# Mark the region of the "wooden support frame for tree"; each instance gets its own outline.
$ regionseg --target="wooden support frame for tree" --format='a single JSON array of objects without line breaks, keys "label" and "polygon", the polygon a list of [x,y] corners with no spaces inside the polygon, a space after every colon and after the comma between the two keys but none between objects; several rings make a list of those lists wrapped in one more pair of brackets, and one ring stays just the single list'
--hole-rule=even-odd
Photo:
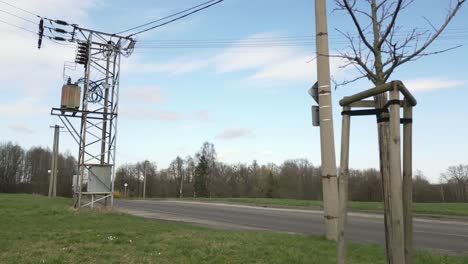
[{"label": "wooden support frame for tree", "polygon": [[[389,112],[389,118],[377,118],[377,122],[389,122],[390,130],[389,144],[390,176],[389,186],[386,186],[390,195],[389,204],[392,214],[384,216],[391,221],[391,227],[386,235],[391,237],[385,241],[391,244],[386,246],[388,257],[392,263],[410,264],[412,253],[412,156],[412,108],[418,103],[401,81],[394,81],[372,88],[340,100],[340,104],[343,108],[342,116],[342,133],[339,187],[339,222],[337,254],[337,263],[344,264],[346,259],[346,235],[345,228],[347,220],[347,211],[346,206],[348,199],[349,155],[350,129],[350,116],[374,115],[378,117],[381,112]],[[390,93],[390,101],[382,108],[376,108],[375,102],[365,99],[384,93]],[[403,124],[403,176],[401,162],[400,124]],[[399,112],[403,107],[403,119]],[[353,110],[353,108],[367,108],[365,109]],[[400,93],[404,99],[400,101]]]}]

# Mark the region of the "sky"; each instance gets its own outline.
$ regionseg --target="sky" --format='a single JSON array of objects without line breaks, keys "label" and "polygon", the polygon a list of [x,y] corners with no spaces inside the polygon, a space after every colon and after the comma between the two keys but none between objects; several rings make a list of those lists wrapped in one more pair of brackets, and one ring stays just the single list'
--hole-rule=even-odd
[{"label": "sky", "polygon": [[[320,164],[319,127],[312,127],[310,108],[315,103],[306,92],[316,80],[315,45],[297,41],[280,46],[270,42],[315,35],[314,1],[310,0],[226,0],[219,4],[181,20],[138,36],[137,43],[166,43],[157,48],[136,48],[131,57],[121,59],[120,111],[117,150],[117,164],[150,159],[163,169],[177,156],[194,155],[205,141],[213,142],[220,160],[227,163],[249,163],[256,159],[261,165],[271,162],[279,164],[288,159],[306,158],[316,165]],[[391,80],[402,80],[419,102],[414,111],[413,168],[422,171],[431,182],[437,182],[448,166],[468,163],[468,131],[466,99],[468,95],[468,74],[466,63],[468,56],[468,8],[464,6],[440,38],[429,50],[434,51],[462,45],[458,48],[445,53],[423,58],[400,67],[392,76]],[[74,60],[75,48],[44,41],[42,49],[37,50],[37,35],[3,23],[7,22],[37,32],[37,25],[9,15],[5,11],[36,22],[38,18],[0,2],[0,32],[2,36],[0,58],[0,142],[13,141],[27,148],[34,146],[51,147],[53,138],[51,125],[61,123],[56,117],[50,116],[50,108],[59,106],[64,62]],[[8,2],[39,15],[63,20],[106,32],[118,32],[199,4],[198,0],[159,1],[101,0],[19,0]],[[355,168],[378,168],[377,126],[373,117],[354,117],[351,123],[350,167]],[[398,18],[402,32],[408,32],[414,27],[429,30],[443,22],[450,1],[430,0],[418,0]],[[356,34],[348,15],[336,10],[333,1],[327,1],[331,53],[347,49],[346,42],[337,30]],[[341,119],[338,101],[344,97],[372,87],[370,81],[363,80],[332,90],[336,152],[339,153]],[[352,79],[357,73],[351,68],[342,68],[343,61],[331,58],[331,70],[334,81]],[[69,134],[61,133],[61,152],[78,153],[78,147]],[[179,45],[177,40],[190,46]]]}]

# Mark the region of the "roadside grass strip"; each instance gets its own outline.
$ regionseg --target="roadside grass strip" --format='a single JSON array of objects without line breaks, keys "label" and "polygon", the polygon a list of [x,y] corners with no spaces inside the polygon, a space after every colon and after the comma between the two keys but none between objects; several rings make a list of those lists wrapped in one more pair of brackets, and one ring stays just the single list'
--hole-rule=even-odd
[{"label": "roadside grass strip", "polygon": [[[50,198],[34,195],[0,194],[0,263],[172,263],[335,263],[335,244],[318,236],[288,234],[269,232],[219,230],[185,224],[147,219],[114,212],[83,210],[77,211],[71,208],[72,200],[65,198]],[[385,263],[385,249],[380,246],[349,243],[348,263]],[[468,263],[468,257],[460,256],[450,256],[428,251],[417,251],[412,263],[428,264],[453,263],[457,264]]]}]

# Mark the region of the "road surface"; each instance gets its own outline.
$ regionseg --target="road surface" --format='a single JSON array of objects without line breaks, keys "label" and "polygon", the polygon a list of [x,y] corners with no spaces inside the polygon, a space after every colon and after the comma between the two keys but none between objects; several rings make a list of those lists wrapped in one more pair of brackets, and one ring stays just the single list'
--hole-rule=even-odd
[{"label": "road surface", "polygon": [[[275,231],[306,234],[324,235],[324,228],[322,218],[322,211],[318,210],[267,208],[244,205],[163,200],[116,200],[115,203],[118,210],[132,214],[151,218],[192,223],[214,227],[222,228],[246,230],[250,229]],[[414,244],[415,248],[434,249],[457,254],[468,255],[468,222],[454,221],[443,221],[428,219],[414,218]],[[348,213],[347,235],[349,239],[356,242],[376,244],[384,244],[384,231],[383,216],[378,214]]]}]

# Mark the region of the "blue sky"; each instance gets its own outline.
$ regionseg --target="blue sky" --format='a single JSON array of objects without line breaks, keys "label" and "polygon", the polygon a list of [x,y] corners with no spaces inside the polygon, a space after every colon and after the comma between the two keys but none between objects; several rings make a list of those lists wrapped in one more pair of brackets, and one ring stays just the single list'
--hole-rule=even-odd
[{"label": "blue sky", "polygon": [[[241,43],[295,36],[311,36],[315,33],[314,0],[277,1],[259,0],[226,0],[220,4],[162,28],[140,35],[138,41],[199,40],[221,41],[213,48],[180,48],[136,49],[133,55],[122,62],[121,94],[117,160],[121,163],[149,159],[164,167],[177,156],[193,155],[205,140],[214,143],[220,160],[228,163],[249,162],[255,159],[262,163],[273,162],[280,163],[286,159],[306,158],[316,165],[320,164],[319,129],[311,126],[310,106],[314,103],[306,91],[315,81],[316,62],[308,62],[315,57],[315,46],[301,44],[277,46],[263,44],[259,47],[246,46]],[[438,182],[440,174],[450,165],[467,163],[468,133],[466,99],[468,95],[468,80],[466,64],[468,49],[468,36],[467,7],[465,6],[430,50],[449,48],[461,44],[465,46],[441,55],[435,55],[403,66],[396,71],[392,79],[401,79],[420,102],[414,111],[414,168],[422,171],[433,182]],[[26,146],[52,146],[52,132],[49,126],[60,121],[49,115],[50,108],[58,106],[62,82],[63,62],[74,58],[74,49],[57,45],[47,41],[41,50],[37,50],[35,35],[1,23],[0,30],[3,34],[0,67],[1,95],[0,104],[0,141],[13,141]],[[14,4],[50,18],[59,18],[87,27],[110,32],[120,31],[198,4],[197,0],[161,1],[100,1],[18,0]],[[350,166],[356,168],[378,167],[377,137],[375,119],[370,117],[358,117],[352,120]],[[402,31],[410,31],[413,27],[430,28],[423,16],[429,18],[434,25],[439,25],[445,16],[449,1],[418,0],[401,16]],[[331,53],[347,48],[343,40],[335,29],[355,33],[348,17],[343,12],[333,11],[333,2],[328,0],[330,41]],[[341,126],[338,101],[343,97],[371,87],[370,82],[360,81],[333,91],[337,153]],[[338,80],[355,76],[355,71],[339,69],[340,61],[332,60],[331,67],[334,78]],[[36,26],[0,12],[0,19],[36,31]],[[71,137],[62,133],[61,150],[76,153],[77,149]],[[5,5],[0,4],[0,10],[8,11],[34,20],[35,18]]]}]

